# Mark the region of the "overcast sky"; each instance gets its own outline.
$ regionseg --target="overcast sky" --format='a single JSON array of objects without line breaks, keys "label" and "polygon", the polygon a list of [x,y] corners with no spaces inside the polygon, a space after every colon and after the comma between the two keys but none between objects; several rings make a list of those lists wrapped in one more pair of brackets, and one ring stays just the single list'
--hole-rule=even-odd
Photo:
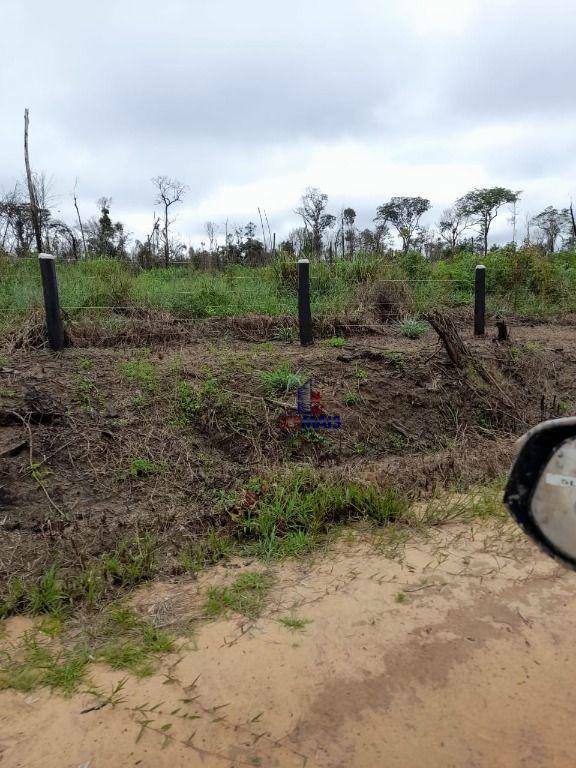
[{"label": "overcast sky", "polygon": [[[574,96],[576,20],[574,0],[356,0],[243,0],[99,0],[98,4],[67,0],[0,0],[0,188],[8,189],[22,173],[23,108],[31,109],[31,150],[33,166],[53,177],[57,210],[72,221],[71,194],[76,178],[83,217],[95,216],[98,197],[112,197],[112,215],[138,237],[150,229],[154,207],[153,175],[175,176],[190,187],[174,226],[188,242],[201,240],[204,222],[258,222],[257,206],[267,209],[272,229],[283,235],[298,222],[293,211],[305,186],[317,186],[329,195],[332,213],[349,204],[359,212],[359,225],[370,225],[377,206],[394,195],[421,195],[433,200],[430,225],[456,197],[477,186],[500,185],[523,191],[521,218],[550,204],[564,207],[576,192],[576,100]],[[512,232],[504,212],[495,225],[495,235],[510,240]]]}]

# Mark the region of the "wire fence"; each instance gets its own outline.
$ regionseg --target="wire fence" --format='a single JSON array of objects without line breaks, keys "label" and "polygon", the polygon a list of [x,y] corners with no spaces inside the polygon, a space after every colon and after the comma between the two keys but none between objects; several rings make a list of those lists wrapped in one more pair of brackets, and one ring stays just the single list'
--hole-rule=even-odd
[{"label": "wire fence", "polygon": [[[181,262],[182,266],[192,267],[177,273],[163,268],[130,272],[123,263],[89,261],[57,260],[56,265],[61,309],[69,316],[123,314],[154,310],[170,313],[181,321],[209,318],[263,315],[278,318],[298,318],[298,281],[296,264],[284,263],[276,270],[272,264],[265,267],[243,267],[244,272],[193,269],[190,262]],[[465,277],[408,275],[387,277],[353,268],[314,262],[310,265],[310,299],[313,318],[346,317],[349,327],[381,328],[385,325],[386,303],[405,303],[405,314],[417,316],[433,309],[472,307],[474,302],[474,271]],[[488,274],[486,290],[487,314],[505,316],[510,325],[517,321],[518,316],[535,317],[566,314],[576,311],[575,295],[568,284],[554,284],[536,294],[519,285],[506,292]],[[5,321],[43,307],[43,292],[37,258],[31,257],[11,262],[6,270],[0,268],[0,315]]]}]

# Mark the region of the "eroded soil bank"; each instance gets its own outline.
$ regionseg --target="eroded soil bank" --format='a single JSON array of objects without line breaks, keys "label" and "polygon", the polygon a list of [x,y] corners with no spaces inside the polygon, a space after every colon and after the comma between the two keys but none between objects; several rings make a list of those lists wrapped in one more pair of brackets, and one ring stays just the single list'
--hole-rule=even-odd
[{"label": "eroded soil bank", "polygon": [[[318,475],[393,488],[414,498],[448,488],[486,482],[506,472],[517,436],[540,419],[573,412],[576,399],[576,344],[573,326],[514,326],[510,343],[498,344],[490,337],[474,340],[464,325],[466,341],[490,378],[488,382],[471,369],[455,370],[432,329],[420,340],[405,339],[395,327],[382,328],[378,335],[321,341],[307,349],[283,341],[243,341],[231,336],[213,340],[194,337],[186,345],[166,341],[149,347],[71,348],[56,356],[41,350],[16,350],[3,355],[0,370],[0,588],[16,575],[24,580],[36,579],[57,560],[62,573],[81,577],[99,557],[117,558],[152,540],[157,557],[146,573],[174,574],[183,571],[182,557],[210,526],[224,526],[239,513],[254,476],[276,478],[304,466]],[[279,418],[294,407],[294,393],[284,385],[313,375],[327,412],[341,414],[344,428],[338,433],[288,434],[279,428]]]},{"label": "eroded soil bank", "polygon": [[[158,673],[142,680],[129,678],[117,704],[93,708],[101,700],[85,693],[65,700],[44,689],[26,694],[7,691],[0,693],[0,763],[7,768],[56,768],[142,766],[305,766],[339,767],[476,766],[480,767],[573,766],[576,670],[572,657],[575,628],[574,577],[536,551],[509,523],[446,526],[425,538],[414,537],[392,560],[358,535],[343,538],[328,552],[304,562],[288,562],[272,569],[275,582],[262,617],[253,621],[235,616],[197,625],[195,641],[183,640],[179,651],[165,658]],[[136,593],[133,603],[163,626],[197,615],[209,585],[228,583],[243,571],[263,568],[260,564],[231,561],[204,572],[197,580],[161,581]],[[124,674],[93,666],[92,680],[108,692]],[[9,621],[5,643],[19,635],[30,620],[16,618]],[[300,629],[291,630],[280,621],[286,616],[301,619]]]}]

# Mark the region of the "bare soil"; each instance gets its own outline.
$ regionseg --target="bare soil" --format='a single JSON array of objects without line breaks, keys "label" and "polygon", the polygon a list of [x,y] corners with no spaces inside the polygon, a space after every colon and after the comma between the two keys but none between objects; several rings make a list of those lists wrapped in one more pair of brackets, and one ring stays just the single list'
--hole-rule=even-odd
[{"label": "bare soil", "polygon": [[[178,571],[178,552],[211,525],[223,521],[222,500],[237,491],[254,475],[274,475],[280,470],[305,464],[325,473],[397,488],[416,498],[447,486],[484,482],[506,472],[516,437],[540,419],[573,412],[576,401],[576,338],[573,325],[514,325],[510,343],[501,344],[463,334],[472,351],[490,371],[496,386],[491,388],[467,372],[454,369],[432,330],[417,342],[406,339],[394,328],[381,326],[376,334],[350,337],[345,347],[335,348],[320,342],[304,350],[294,343],[258,340],[275,329],[239,323],[236,336],[233,323],[227,320],[216,339],[216,323],[195,324],[189,339],[143,336],[150,345],[144,350],[134,347],[137,338],[124,339],[126,346],[71,347],[60,354],[29,348],[5,350],[0,367],[0,586],[16,575],[25,579],[42,573],[54,560],[71,573],[136,534],[148,533],[155,537],[160,571],[168,576]],[[311,440],[281,432],[277,419],[294,404],[294,394],[266,393],[258,374],[284,365],[316,380],[327,412],[342,414],[343,430]],[[178,422],[178,381],[201,387],[207,376],[215,377],[218,392],[227,398],[224,406],[211,401],[185,426]],[[154,368],[154,384],[126,378],[121,369],[123,361],[147,360]],[[131,476],[132,460],[146,457],[156,469],[147,476]],[[358,402],[345,406],[346,392],[357,394]],[[249,331],[257,340],[245,340]]]},{"label": "bare soil", "polygon": [[[397,559],[388,559],[360,536],[352,535],[313,561],[282,564],[274,569],[276,582],[264,615],[254,622],[234,616],[198,626],[195,643],[185,638],[178,652],[165,658],[157,674],[143,680],[129,679],[119,704],[94,710],[95,698],[84,693],[66,700],[42,690],[27,694],[0,692],[0,764],[5,768],[55,768],[149,766],[261,766],[341,768],[474,766],[478,768],[573,767],[576,668],[572,661],[576,617],[573,576],[535,550],[510,523],[486,526],[447,526],[427,538],[413,538]],[[234,560],[205,572],[197,581],[162,581],[135,594],[134,603],[163,625],[197,613],[209,585],[230,583],[240,572],[261,566]],[[94,666],[92,678],[108,692],[124,675]],[[291,632],[278,621],[284,616],[296,616],[309,621],[302,630]],[[19,636],[30,620],[18,618],[8,621],[8,638]]]}]

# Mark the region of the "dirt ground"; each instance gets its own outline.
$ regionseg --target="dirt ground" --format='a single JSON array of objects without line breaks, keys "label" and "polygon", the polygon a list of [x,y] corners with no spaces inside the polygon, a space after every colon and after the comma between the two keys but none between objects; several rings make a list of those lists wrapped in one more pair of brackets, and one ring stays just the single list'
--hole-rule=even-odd
[{"label": "dirt ground", "polygon": [[[178,569],[181,546],[192,546],[200,531],[220,520],[223,504],[257,474],[268,476],[306,464],[318,472],[397,489],[414,497],[448,487],[488,482],[506,471],[517,435],[542,419],[574,412],[576,397],[576,333],[572,325],[511,326],[512,340],[505,344],[494,344],[492,328],[485,339],[473,339],[469,323],[460,323],[466,343],[495,379],[491,385],[452,366],[434,331],[417,340],[406,339],[395,326],[381,327],[377,335],[352,336],[340,348],[320,340],[311,348],[274,340],[191,337],[186,344],[157,341],[145,349],[130,347],[73,347],[56,356],[45,350],[19,349],[5,354],[0,370],[0,588],[17,572],[23,579],[35,579],[56,560],[72,576],[87,562],[114,550],[119,541],[130,541],[143,532],[156,539],[162,573],[168,576]],[[343,428],[337,433],[301,437],[283,432],[278,425],[280,417],[294,407],[294,392],[267,392],[260,376],[283,366],[317,382],[327,412],[342,416]],[[182,421],[180,387],[200,393],[208,380],[212,389],[192,418]],[[155,469],[147,476],[133,475],[133,462],[145,460]],[[147,366],[141,378],[128,378],[122,366]]]},{"label": "dirt ground", "polygon": [[[0,693],[0,765],[4,768],[30,768],[223,766],[426,767],[473,766],[481,768],[573,767],[576,670],[573,660],[573,640],[576,629],[573,576],[535,550],[510,523],[473,526],[447,525],[426,538],[413,538],[393,560],[357,535],[342,538],[330,551],[306,562],[289,563],[273,568],[276,582],[264,616],[255,621],[233,618],[198,625],[195,641],[183,640],[179,651],[165,658],[157,675],[141,680],[129,679],[119,704],[86,712],[96,701],[87,694],[64,699],[42,690],[30,694]],[[209,584],[230,582],[243,569],[253,570],[262,566],[234,561],[216,566],[194,581],[161,582],[136,594],[135,603],[165,625],[193,612]],[[91,673],[94,681],[109,690],[124,675],[95,667]],[[301,631],[290,631],[278,621],[287,614],[309,621]],[[24,629],[28,620],[16,617],[7,624],[12,638]]]}]

